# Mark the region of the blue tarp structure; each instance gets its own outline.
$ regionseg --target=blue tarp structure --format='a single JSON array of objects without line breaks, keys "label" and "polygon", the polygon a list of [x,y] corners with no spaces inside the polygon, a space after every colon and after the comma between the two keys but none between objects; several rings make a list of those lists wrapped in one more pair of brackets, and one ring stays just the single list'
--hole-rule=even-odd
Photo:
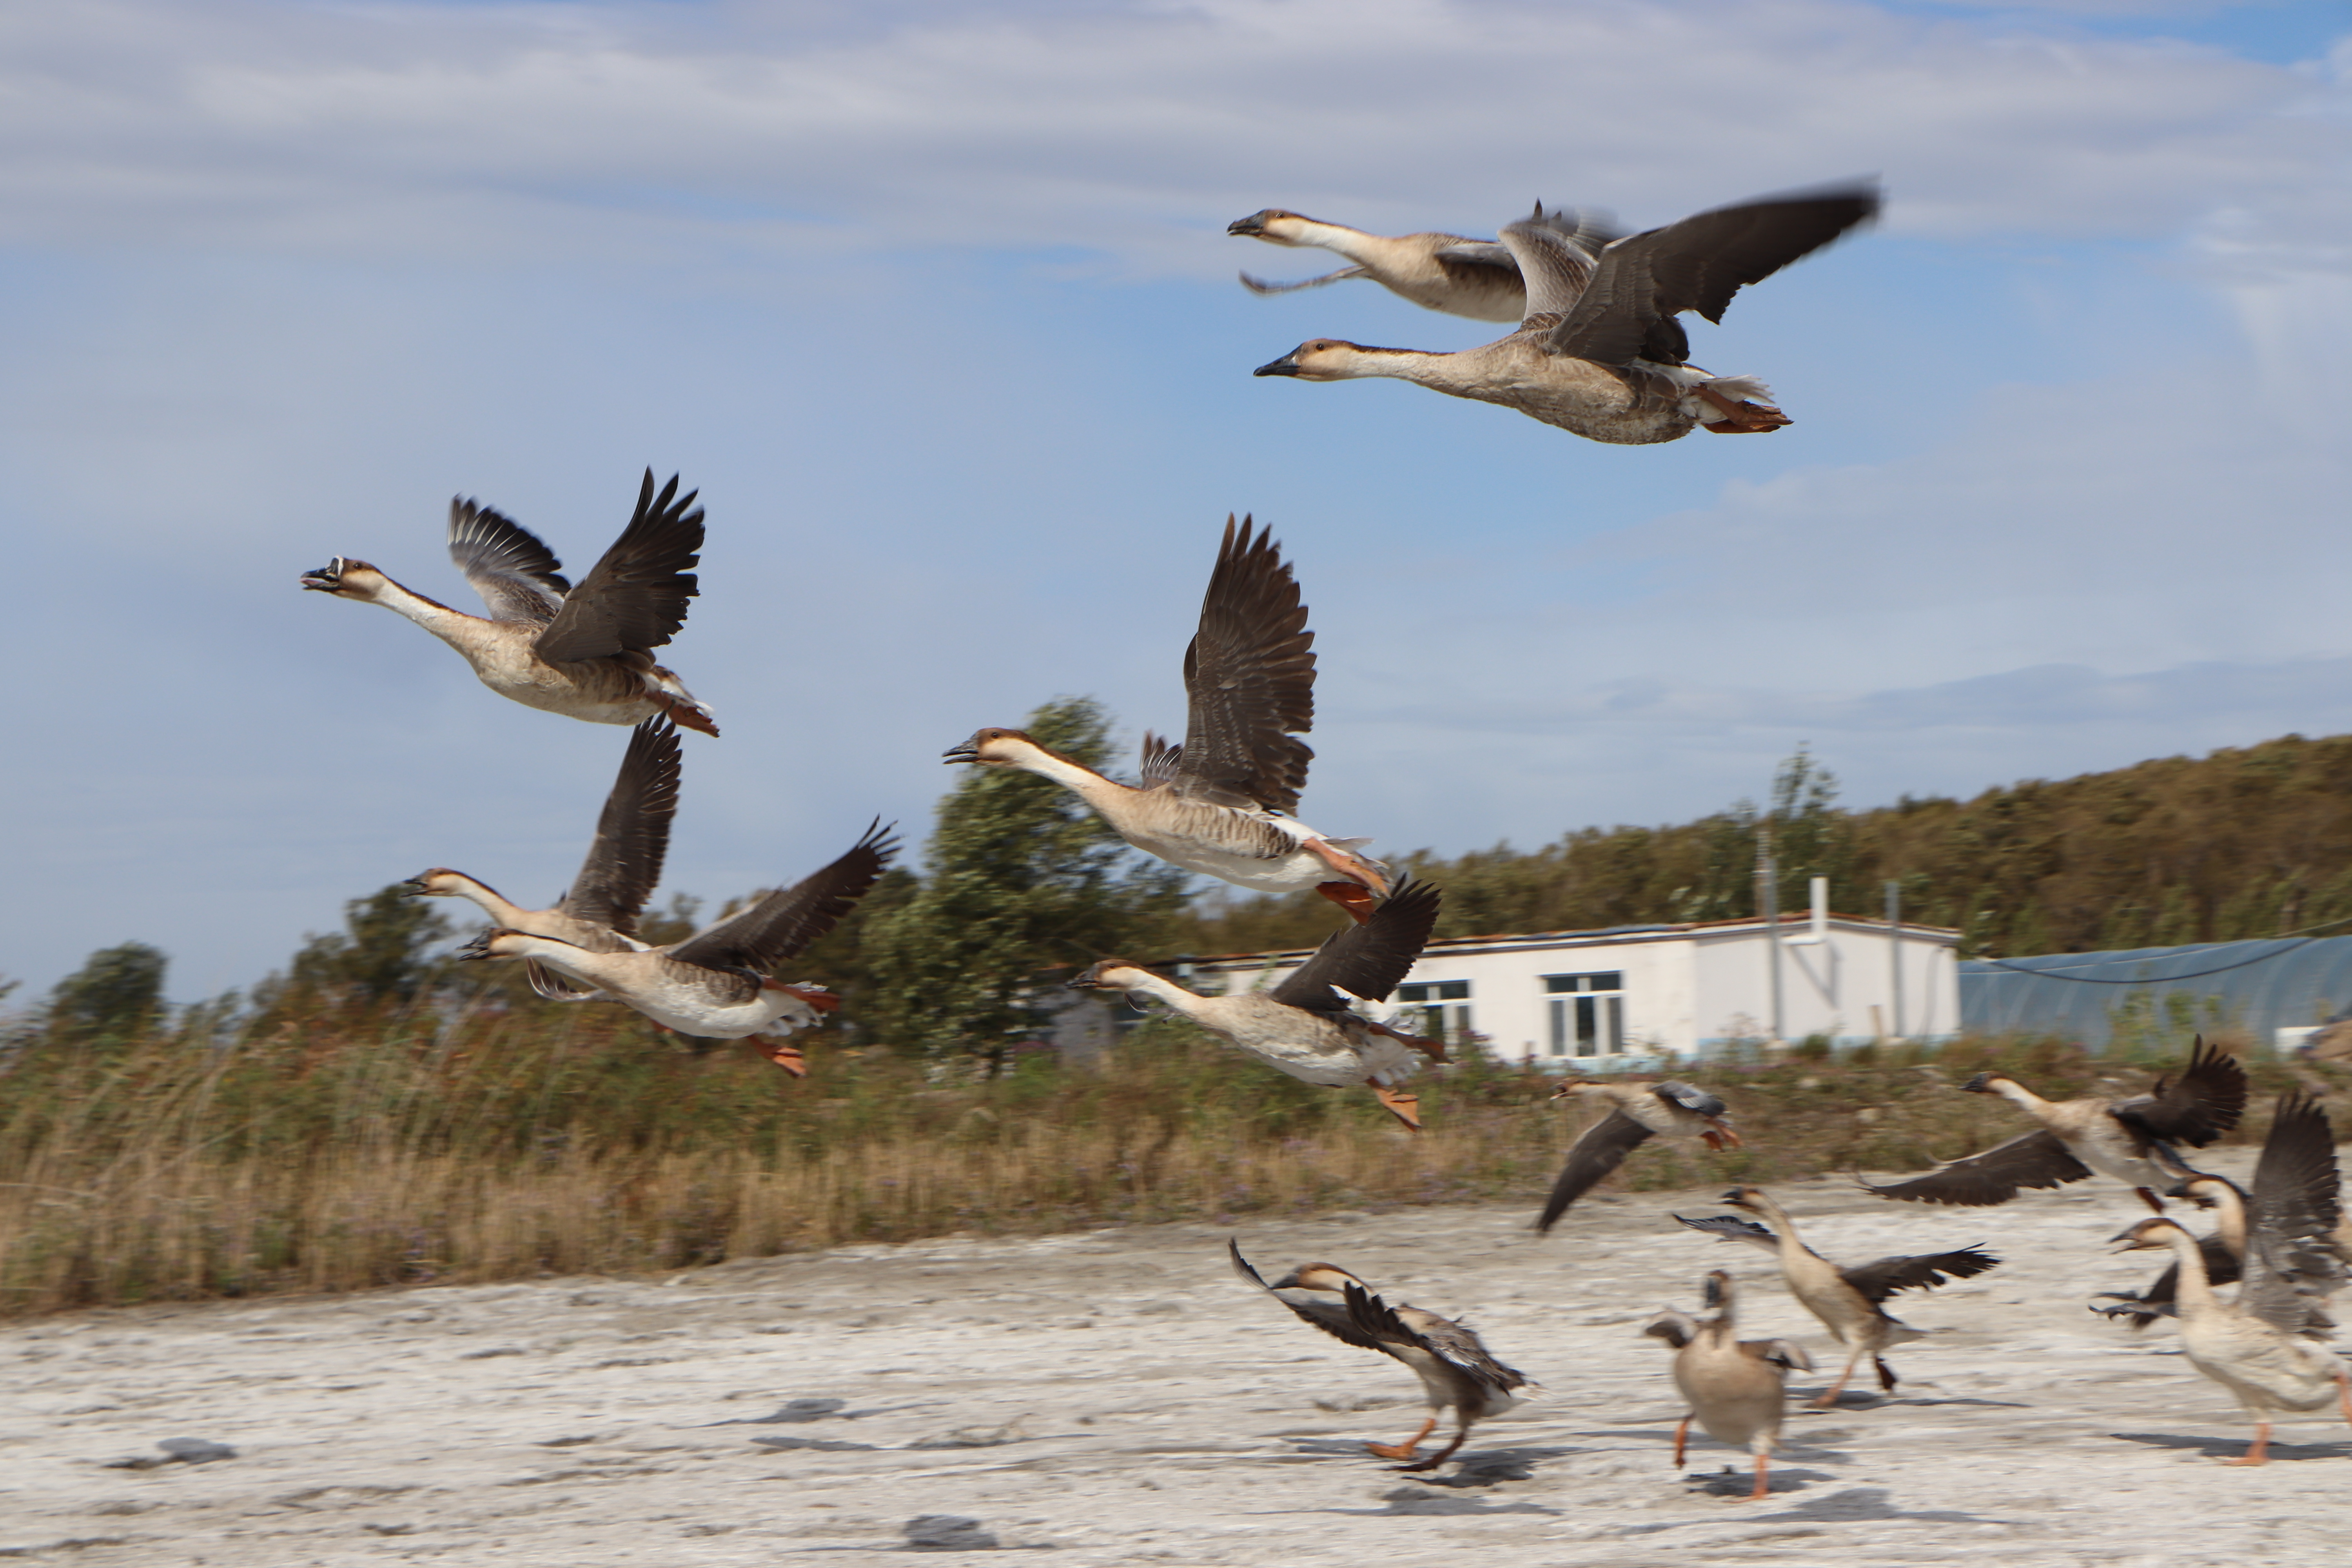
[{"label": "blue tarp structure", "polygon": [[2179,1042],[2189,1030],[2241,1026],[2267,1047],[2279,1028],[2319,1024],[2352,1005],[2352,937],[2274,939],[1999,960],[1966,960],[1958,964],[1961,1025],[1966,1033],[2054,1033],[2100,1049],[2114,1043],[2158,1048]]}]

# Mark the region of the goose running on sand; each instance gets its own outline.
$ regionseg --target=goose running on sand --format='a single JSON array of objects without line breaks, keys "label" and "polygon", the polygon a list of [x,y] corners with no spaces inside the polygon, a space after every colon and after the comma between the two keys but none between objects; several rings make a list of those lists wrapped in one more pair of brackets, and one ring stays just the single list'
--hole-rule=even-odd
[{"label": "goose running on sand", "polygon": [[1717,1152],[1742,1144],[1727,1120],[1727,1107],[1717,1096],[1675,1079],[1651,1083],[1569,1079],[1558,1085],[1552,1099],[1576,1098],[1606,1105],[1609,1112],[1581,1134],[1572,1147],[1536,1225],[1538,1232],[1548,1232],[1568,1208],[1619,1166],[1632,1152],[1654,1135],[1696,1137]]},{"label": "goose running on sand", "polygon": [[1444,1061],[1444,1045],[1402,1032],[1352,1012],[1335,988],[1372,1003],[1384,1000],[1413,965],[1428,939],[1439,910],[1441,893],[1433,885],[1405,879],[1364,923],[1338,930],[1297,970],[1268,992],[1204,997],[1125,959],[1103,959],[1066,984],[1072,989],[1118,991],[1150,996],[1223,1037],[1240,1050],[1301,1081],[1328,1087],[1369,1086],[1385,1108],[1410,1128],[1419,1130],[1418,1097],[1398,1088],[1418,1068],[1420,1056]]},{"label": "goose running on sand", "polygon": [[457,649],[490,689],[528,706],[593,722],[630,725],[664,714],[679,726],[717,736],[716,721],[673,672],[653,661],[649,651],[668,642],[681,626],[698,587],[693,572],[704,537],[703,510],[691,506],[698,491],[677,496],[676,477],[656,495],[647,469],[632,521],[576,588],[560,574],[560,562],[537,537],[501,514],[463,498],[452,501],[448,534],[450,556],[492,612],[488,619],[462,613],[405,588],[366,562],[340,556],[299,579],[301,587],[383,606],[418,624]]},{"label": "goose running on sand", "polygon": [[1905,1182],[1864,1187],[1885,1198],[1967,1206],[1988,1206],[2008,1202],[2024,1189],[2053,1188],[2102,1173],[2132,1186],[2154,1212],[2164,1212],[2158,1192],[2197,1173],[2183,1163],[2174,1145],[2206,1146],[2237,1124],[2245,1102],[2248,1080],[2234,1058],[2198,1039],[2177,1082],[2160,1078],[2152,1092],[2121,1099],[2087,1099],[2053,1102],[2040,1098],[2003,1071],[1981,1072],[1960,1087],[1968,1092],[1998,1095],[2021,1107],[2042,1125],[2039,1130]]},{"label": "goose running on sand", "polygon": [[1673,1463],[1678,1469],[1684,1465],[1688,1430],[1695,1418],[1708,1436],[1727,1443],[1748,1445],[1755,1458],[1751,1500],[1764,1499],[1769,1493],[1769,1455],[1777,1446],[1785,1414],[1785,1385],[1790,1370],[1811,1372],[1813,1364],[1802,1348],[1786,1340],[1741,1341],[1737,1338],[1734,1282],[1729,1273],[1718,1269],[1705,1277],[1704,1303],[1717,1315],[1703,1321],[1672,1310],[1653,1320],[1642,1331],[1674,1347],[1673,1379],[1690,1407],[1675,1429]]},{"label": "goose running on sand", "polygon": [[1139,788],[1118,784],[1011,729],[985,728],[943,755],[946,763],[1022,769],[1052,779],[1075,792],[1131,845],[1168,862],[1260,892],[1318,891],[1362,921],[1389,886],[1384,868],[1354,851],[1365,839],[1331,839],[1293,816],[1313,752],[1295,733],[1312,727],[1315,660],[1297,586],[1273,541],[1244,518],[1237,532],[1230,516],[1193,638],[1183,658],[1189,726],[1181,746],[1145,734]]},{"label": "goose running on sand", "polygon": [[684,1035],[716,1038],[749,1038],[768,1059],[797,1077],[807,1074],[803,1053],[773,1037],[815,1024],[840,1001],[822,987],[783,984],[767,973],[825,934],[873,885],[898,850],[895,830],[876,822],[849,851],[789,889],[779,890],[679,942],[662,947],[620,952],[594,951],[561,939],[497,927],[457,950],[459,960],[534,959],[567,979],[624,1003],[656,1022]]},{"label": "goose running on sand", "polygon": [[[582,867],[564,894],[547,910],[524,910],[466,872],[434,867],[400,886],[409,895],[464,898],[477,905],[498,927],[558,939],[590,952],[644,951],[648,945],[635,937],[639,915],[660,877],[677,798],[681,748],[668,719],[656,717],[635,726]],[[533,959],[525,965],[533,990],[550,1000],[583,1001],[599,994],[576,989]]]},{"label": "goose running on sand", "polygon": [[1676,316],[1690,310],[1717,323],[1740,287],[1761,280],[1874,216],[1880,203],[1874,186],[1853,185],[1767,198],[1711,211],[1592,248],[1574,227],[1538,207],[1530,218],[1505,226],[1501,234],[1525,284],[1526,314],[1516,331],[1480,347],[1449,353],[1373,347],[1337,339],[1312,339],[1253,374],[1315,381],[1385,377],[1405,380],[1446,395],[1500,405],[1588,438],[1616,445],[1674,441],[1698,426],[1723,434],[1769,431],[1790,423],[1762,382],[1748,376],[1717,376],[1688,363],[1689,341]]},{"label": "goose running on sand", "polygon": [[1811,1403],[1817,1407],[1832,1407],[1863,1357],[1871,1358],[1883,1391],[1892,1394],[1900,1382],[1883,1356],[1888,1347],[1926,1337],[1885,1312],[1883,1303],[1897,1290],[1937,1288],[1949,1279],[1970,1278],[1996,1267],[2000,1259],[1974,1247],[1940,1254],[1891,1257],[1843,1269],[1807,1247],[1785,1210],[1759,1187],[1741,1185],[1726,1194],[1721,1201],[1763,1218],[1763,1225],[1730,1215],[1694,1220],[1675,1215],[1684,1225],[1727,1240],[1748,1242],[1776,1253],[1789,1292],[1827,1328],[1850,1354],[1831,1387]]},{"label": "goose running on sand", "polygon": [[[1243,272],[1242,284],[1259,296],[1290,293],[1354,278],[1368,278],[1409,301],[1431,310],[1483,321],[1517,322],[1527,315],[1526,290],[1517,262],[1507,245],[1434,231],[1390,237],[1307,217],[1286,209],[1267,208],[1229,224],[1227,233],[1279,246],[1321,247],[1345,258],[1353,265],[1321,276],[1287,283],[1269,283]],[[1606,214],[1570,210],[1542,215],[1562,226],[1570,240],[1587,252],[1597,252],[1620,237]]]}]

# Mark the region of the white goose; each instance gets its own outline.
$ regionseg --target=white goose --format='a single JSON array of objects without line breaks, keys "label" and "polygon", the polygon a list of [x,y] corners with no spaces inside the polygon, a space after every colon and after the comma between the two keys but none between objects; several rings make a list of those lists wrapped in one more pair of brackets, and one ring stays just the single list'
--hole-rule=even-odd
[{"label": "white goose", "polygon": [[1526,314],[1516,332],[1480,347],[1451,353],[1372,347],[1336,339],[1312,339],[1253,374],[1318,381],[1381,377],[1405,380],[1449,395],[1498,404],[1588,438],[1612,444],[1649,444],[1677,439],[1697,426],[1724,434],[1768,431],[1791,423],[1756,378],[1715,376],[1688,363],[1688,338],[1675,316],[1689,310],[1717,322],[1737,291],[1827,244],[1877,212],[1879,196],[1872,186],[1849,186],[1769,198],[1710,211],[1593,248],[1540,206],[1532,218],[1506,226],[1501,233],[1526,285]]},{"label": "white goose", "polygon": [[[1261,297],[1293,292],[1355,278],[1369,278],[1402,298],[1427,309],[1483,321],[1517,322],[1527,315],[1526,292],[1518,264],[1507,245],[1434,231],[1391,237],[1315,219],[1286,209],[1267,208],[1228,225],[1228,235],[1255,238],[1276,246],[1321,247],[1344,257],[1354,265],[1318,277],[1287,283],[1269,283],[1243,272],[1242,284]],[[1571,242],[1594,253],[1619,237],[1606,215],[1590,211],[1542,214],[1563,226]]]},{"label": "white goose", "polygon": [[1312,727],[1315,661],[1298,588],[1270,537],[1230,518],[1183,668],[1190,709],[1186,739],[1179,747],[1145,735],[1139,788],[1118,784],[1011,729],[985,728],[943,755],[947,763],[1024,769],[1060,783],[1084,800],[1131,845],[1175,865],[1264,893],[1315,889],[1362,921],[1388,887],[1385,868],[1353,850],[1363,839],[1332,839],[1292,816],[1313,752],[1295,733]]},{"label": "white goose", "polygon": [[1727,1271],[1715,1270],[1705,1278],[1704,1301],[1717,1316],[1701,1321],[1679,1311],[1664,1312],[1642,1331],[1675,1349],[1672,1376],[1691,1408],[1675,1428],[1673,1463],[1678,1469],[1684,1464],[1688,1430],[1695,1418],[1710,1437],[1749,1447],[1755,1459],[1751,1500],[1763,1500],[1769,1493],[1769,1455],[1776,1447],[1785,1415],[1785,1384],[1790,1370],[1811,1371],[1813,1363],[1801,1346],[1780,1340],[1742,1342],[1737,1336],[1734,1280]]},{"label": "white goose", "polygon": [[783,984],[767,973],[826,933],[875,883],[898,849],[894,830],[876,822],[852,848],[823,869],[679,942],[666,947],[601,952],[556,938],[495,927],[457,950],[459,960],[532,959],[581,985],[602,992],[670,1029],[691,1037],[751,1039],[762,1055],[797,1078],[807,1073],[803,1053],[779,1039],[757,1038],[815,1024],[840,1001],[821,987]]},{"label": "white goose", "polygon": [[698,583],[692,573],[704,535],[702,510],[692,506],[697,491],[677,497],[676,476],[656,498],[648,468],[631,523],[575,589],[560,574],[560,562],[537,537],[496,511],[462,498],[452,501],[447,544],[452,558],[491,611],[489,619],[465,614],[413,592],[365,562],[340,556],[299,579],[302,588],[381,605],[415,622],[456,648],[488,688],[522,704],[592,722],[632,725],[662,714],[682,727],[717,736],[716,721],[673,672],[653,661],[649,651],[668,642],[684,622]]}]

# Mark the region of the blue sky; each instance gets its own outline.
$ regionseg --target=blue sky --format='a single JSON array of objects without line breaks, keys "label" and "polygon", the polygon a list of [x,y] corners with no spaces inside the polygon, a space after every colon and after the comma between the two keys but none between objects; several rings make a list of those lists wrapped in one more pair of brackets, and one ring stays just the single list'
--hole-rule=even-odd
[{"label": "blue sky", "polygon": [[[1990,5],[1815,0],[1613,4],[1295,0],[971,5],[99,3],[0,16],[0,449],[17,741],[0,753],[16,823],[0,971],[36,994],[99,945],[157,942],[183,1000],[253,982],[361,893],[442,863],[535,900],[570,877],[625,737],[501,702],[415,627],[295,588],[296,575],[341,552],[467,605],[438,541],[452,493],[507,510],[583,570],[625,521],[641,468],[681,472],[709,507],[703,595],[667,658],[720,715],[722,741],[690,736],[669,887],[715,899],[793,877],[836,853],[877,811],[925,830],[948,744],[1066,691],[1101,697],[1129,732],[1182,722],[1177,663],[1224,513],[1254,510],[1296,556],[1323,658],[1307,820],[1391,850],[1539,844],[1580,825],[1680,820],[1763,790],[1774,761],[1809,741],[1860,805],[2352,725],[2344,363],[2352,346],[2352,15],[2340,4]],[[1355,285],[1260,300],[1232,275],[1307,276],[1326,258],[1226,237],[1226,221],[1271,204],[1375,229],[1491,232],[1537,199],[1609,207],[1638,226],[1743,196],[1873,171],[1890,193],[1884,225],[1749,291],[1694,341],[1700,363],[1768,378],[1797,424],[1770,437],[1618,449],[1399,384],[1299,384],[1246,374],[1310,335],[1448,349],[1495,334]]]}]

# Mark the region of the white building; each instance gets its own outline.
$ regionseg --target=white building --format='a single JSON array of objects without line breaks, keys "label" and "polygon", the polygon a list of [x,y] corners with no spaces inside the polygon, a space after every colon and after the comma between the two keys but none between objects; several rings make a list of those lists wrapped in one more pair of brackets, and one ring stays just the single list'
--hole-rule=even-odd
[{"label": "white building", "polygon": [[[1773,942],[1765,921],[1755,919],[1580,931],[1441,939],[1431,942],[1391,1002],[1423,1032],[1457,1042],[1474,1032],[1502,1058],[1600,1070],[1650,1068],[1772,1036]],[[1780,1037],[1793,1041],[1819,1034],[1844,1047],[1888,1037],[1948,1037],[1958,1029],[1954,931],[1816,912],[1781,917]],[[1305,961],[1310,949],[1192,959],[1171,967],[1181,983],[1204,994],[1234,994],[1272,986]]]}]

